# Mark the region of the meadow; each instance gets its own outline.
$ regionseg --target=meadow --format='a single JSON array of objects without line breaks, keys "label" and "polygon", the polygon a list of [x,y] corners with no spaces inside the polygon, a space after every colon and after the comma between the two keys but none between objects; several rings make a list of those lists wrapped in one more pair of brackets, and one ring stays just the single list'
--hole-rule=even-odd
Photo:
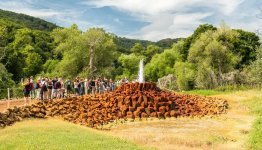
[{"label": "meadow", "polygon": [[112,125],[111,130],[107,131],[100,131],[86,127],[77,125],[63,121],[59,119],[31,119],[17,123],[12,126],[0,130],[0,149],[87,149],[174,149],[256,149],[262,148],[262,136],[261,125],[262,119],[261,115],[262,107],[262,90],[247,90],[222,92],[216,91],[204,90],[202,91],[191,91],[182,93],[199,94],[217,97],[227,99],[229,103],[229,108],[227,113],[220,116],[197,118],[185,118],[157,119],[147,119],[131,121],[121,124]]}]

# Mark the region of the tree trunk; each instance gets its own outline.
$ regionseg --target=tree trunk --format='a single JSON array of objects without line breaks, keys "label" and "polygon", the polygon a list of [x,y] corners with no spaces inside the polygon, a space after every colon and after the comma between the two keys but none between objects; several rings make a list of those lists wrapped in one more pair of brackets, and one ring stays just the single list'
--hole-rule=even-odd
[{"label": "tree trunk", "polygon": [[89,53],[90,55],[89,65],[90,75],[93,76],[94,70],[94,51],[93,47],[90,47]]},{"label": "tree trunk", "polygon": [[219,69],[219,85],[221,86],[223,81],[221,80],[223,80],[222,77],[222,69],[220,61],[219,60],[219,65],[218,63]]}]

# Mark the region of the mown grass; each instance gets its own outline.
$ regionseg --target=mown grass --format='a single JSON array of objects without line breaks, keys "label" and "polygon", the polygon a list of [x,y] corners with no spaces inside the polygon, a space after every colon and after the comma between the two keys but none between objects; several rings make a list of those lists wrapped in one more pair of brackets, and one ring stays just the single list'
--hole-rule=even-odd
[{"label": "mown grass", "polygon": [[214,89],[197,89],[188,91],[184,91],[180,93],[193,94],[207,96],[215,95],[228,94],[233,93],[231,92],[242,91],[246,91],[254,88],[246,86],[240,85],[228,85],[226,86],[220,86]]},{"label": "mown grass", "polygon": [[253,113],[256,117],[256,119],[252,126],[252,129],[249,135],[248,145],[249,149],[256,150],[261,150],[262,148],[262,92],[261,90],[261,94],[258,96],[251,99],[245,101],[245,104],[250,108],[252,115]]},{"label": "mown grass", "polygon": [[179,93],[189,94],[200,95],[209,96],[214,95],[225,94],[225,92],[224,91],[210,90],[193,90],[189,91],[184,91]]},{"label": "mown grass", "polygon": [[124,140],[107,135],[89,128],[77,125],[60,120],[50,119],[52,120],[30,120],[17,123],[13,126],[2,129],[0,129],[0,149],[18,149],[16,150],[24,149],[22,150],[28,149],[47,150],[60,150],[71,149],[82,150],[80,149],[89,150],[97,150],[101,149],[112,150],[122,149],[125,150],[142,149],[142,148],[134,144]]}]

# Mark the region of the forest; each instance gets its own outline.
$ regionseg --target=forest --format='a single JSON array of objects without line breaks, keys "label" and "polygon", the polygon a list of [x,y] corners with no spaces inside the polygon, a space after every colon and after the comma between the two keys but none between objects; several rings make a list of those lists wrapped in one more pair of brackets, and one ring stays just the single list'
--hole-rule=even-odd
[{"label": "forest", "polygon": [[143,58],[145,65],[145,77],[146,81],[157,82],[159,78],[172,74],[175,78],[175,82],[172,88],[178,90],[205,89],[212,89],[227,85],[248,85],[261,84],[262,80],[262,49],[260,39],[256,33],[245,31],[241,29],[232,29],[223,22],[217,27],[210,24],[203,24],[198,26],[193,33],[193,34],[186,38],[174,38],[164,39],[157,42],[124,38],[108,32],[101,28],[90,28],[85,31],[80,30],[75,23],[70,27],[61,27],[43,20],[26,15],[0,10],[0,89],[5,89],[8,87],[16,87],[22,79],[31,76],[37,77],[44,76],[53,77],[57,76],[65,78],[83,77],[87,78],[100,76],[110,78],[117,80],[126,77],[131,81],[137,78],[139,61]]}]

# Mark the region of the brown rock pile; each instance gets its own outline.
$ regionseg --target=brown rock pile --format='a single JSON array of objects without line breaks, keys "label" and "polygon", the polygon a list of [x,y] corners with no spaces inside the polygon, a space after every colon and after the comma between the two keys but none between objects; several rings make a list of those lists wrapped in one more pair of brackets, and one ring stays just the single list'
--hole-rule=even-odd
[{"label": "brown rock pile", "polygon": [[214,98],[191,95],[187,95],[177,94],[160,90],[154,83],[130,83],[121,85],[115,92],[103,94],[87,95],[82,97],[62,99],[51,101],[42,101],[32,105],[24,107],[9,109],[4,113],[0,113],[0,126],[2,127],[10,125],[25,118],[41,118],[57,116],[61,117],[66,120],[75,123],[85,125],[91,127],[97,127],[108,123],[118,119],[139,118],[146,118],[153,117],[162,118],[184,116],[194,116],[217,115],[223,113],[225,113],[228,105],[226,100]]}]

